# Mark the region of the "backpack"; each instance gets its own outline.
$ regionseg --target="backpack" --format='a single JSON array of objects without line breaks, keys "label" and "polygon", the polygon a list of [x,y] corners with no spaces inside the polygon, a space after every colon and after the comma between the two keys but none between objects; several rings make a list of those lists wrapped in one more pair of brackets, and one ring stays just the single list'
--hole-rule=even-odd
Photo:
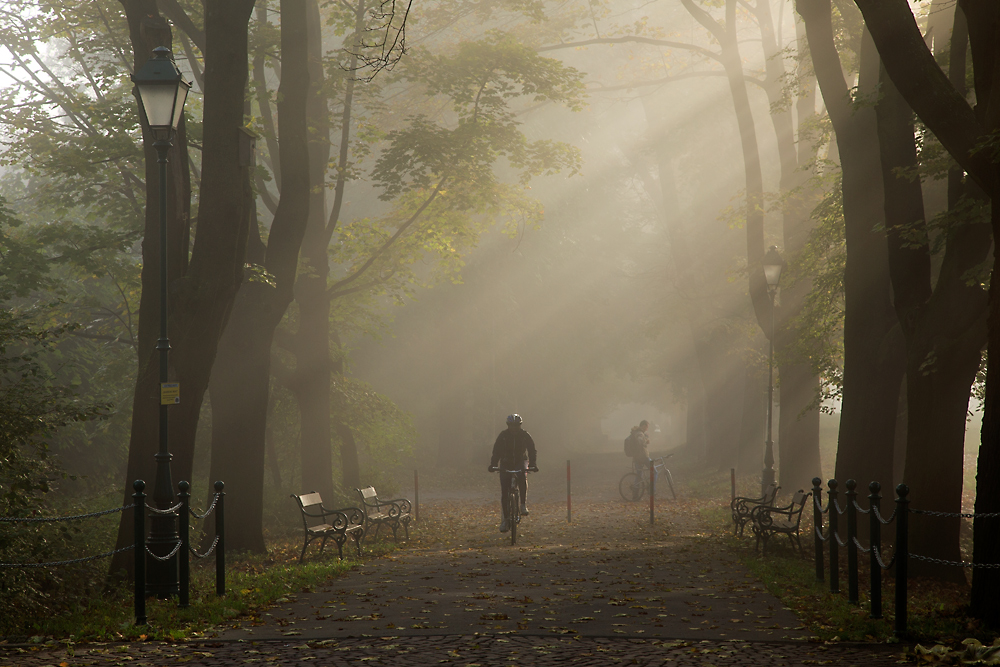
[{"label": "backpack", "polygon": [[629,457],[633,457],[634,445],[634,434],[630,433],[630,435],[624,439],[624,451],[625,455]]}]

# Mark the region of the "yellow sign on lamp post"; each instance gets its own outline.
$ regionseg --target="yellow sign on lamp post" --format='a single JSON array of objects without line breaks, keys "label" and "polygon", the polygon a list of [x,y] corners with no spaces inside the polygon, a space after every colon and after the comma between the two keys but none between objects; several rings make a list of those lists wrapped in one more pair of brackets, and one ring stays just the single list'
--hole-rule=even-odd
[{"label": "yellow sign on lamp post", "polygon": [[161,383],[160,388],[160,405],[171,405],[180,403],[179,388],[179,383]]}]

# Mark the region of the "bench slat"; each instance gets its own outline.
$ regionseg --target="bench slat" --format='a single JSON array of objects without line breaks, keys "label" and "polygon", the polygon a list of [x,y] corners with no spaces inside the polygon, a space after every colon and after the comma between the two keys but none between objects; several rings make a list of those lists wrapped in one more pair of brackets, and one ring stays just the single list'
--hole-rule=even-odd
[{"label": "bench slat", "polygon": [[322,504],[321,494],[313,492],[315,493],[305,494],[298,497],[301,504],[304,508],[307,508]]}]

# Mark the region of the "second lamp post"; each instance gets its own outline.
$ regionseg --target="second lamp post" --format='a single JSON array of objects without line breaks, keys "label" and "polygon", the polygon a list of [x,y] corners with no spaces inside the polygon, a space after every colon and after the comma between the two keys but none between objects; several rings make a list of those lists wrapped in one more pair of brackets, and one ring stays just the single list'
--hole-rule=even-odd
[{"label": "second lamp post", "polygon": [[[168,448],[167,411],[169,405],[179,402],[178,385],[169,383],[168,370],[168,354],[170,347],[167,331],[167,161],[167,157],[191,85],[184,81],[172,58],[170,49],[162,46],[153,50],[153,57],[132,75],[140,107],[154,140],[159,166],[159,198],[160,284],[160,334],[156,348],[159,353],[159,446],[156,456],[156,474],[153,498],[158,508],[165,509],[173,505],[174,499],[170,467],[171,455]],[[162,558],[171,553],[175,555],[165,561],[151,560],[148,567],[147,592],[158,597],[168,597],[179,593],[177,560],[175,551],[180,541],[174,514],[153,514],[148,541],[149,553]]]},{"label": "second lamp post", "polygon": [[766,495],[767,488],[775,482],[774,458],[772,434],[773,408],[773,369],[775,322],[775,299],[784,263],[775,246],[771,246],[763,260],[763,266],[771,308],[771,316],[769,342],[769,375],[767,413],[767,433],[761,482],[762,496]]}]

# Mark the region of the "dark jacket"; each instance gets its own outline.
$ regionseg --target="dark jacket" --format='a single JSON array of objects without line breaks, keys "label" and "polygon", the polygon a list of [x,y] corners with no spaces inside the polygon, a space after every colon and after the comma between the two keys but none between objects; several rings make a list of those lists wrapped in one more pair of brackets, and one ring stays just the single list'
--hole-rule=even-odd
[{"label": "dark jacket", "polygon": [[630,436],[633,442],[632,457],[634,462],[643,463],[649,461],[649,453],[648,448],[650,440],[648,435],[642,431],[639,426],[632,427]]},{"label": "dark jacket", "polygon": [[527,431],[508,428],[499,434],[494,445],[491,460],[491,467],[496,467],[502,463],[501,468],[508,470],[521,469],[525,460],[529,461],[529,467],[534,467],[536,463],[536,449],[533,440]]}]

